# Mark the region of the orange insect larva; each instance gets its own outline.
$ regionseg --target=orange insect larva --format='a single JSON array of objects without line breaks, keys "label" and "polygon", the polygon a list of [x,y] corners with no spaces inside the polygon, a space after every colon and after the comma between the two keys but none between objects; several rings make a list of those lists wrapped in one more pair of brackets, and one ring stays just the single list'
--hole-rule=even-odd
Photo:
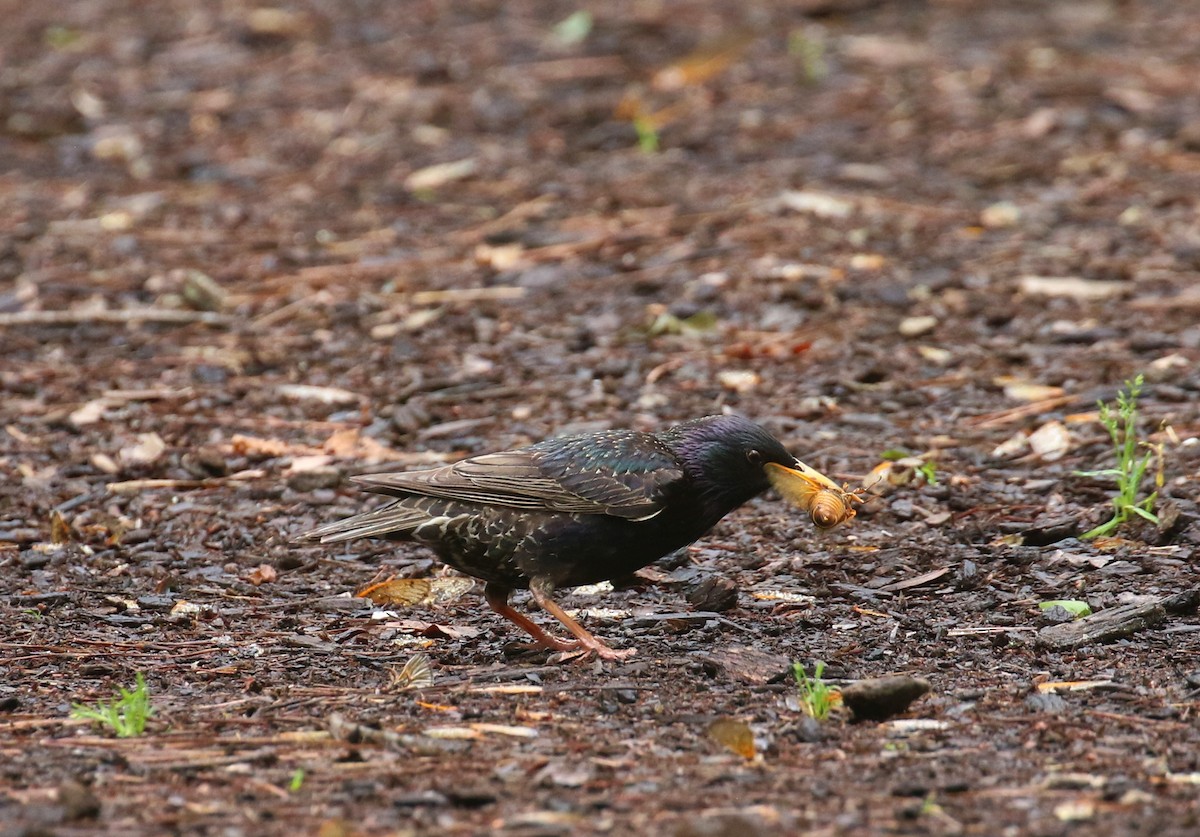
[{"label": "orange insect larva", "polygon": [[847,492],[844,488],[839,490],[831,489],[822,489],[816,493],[809,510],[810,516],[813,522],[818,528],[827,529],[832,528],[852,519],[857,515],[854,505],[863,502],[863,498],[856,492]]}]

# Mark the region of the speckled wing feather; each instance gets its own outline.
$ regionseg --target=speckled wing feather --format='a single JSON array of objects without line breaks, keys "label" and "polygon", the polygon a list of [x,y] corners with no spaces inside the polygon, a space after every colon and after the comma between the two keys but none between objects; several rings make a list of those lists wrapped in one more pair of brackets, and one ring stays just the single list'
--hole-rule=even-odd
[{"label": "speckled wing feather", "polygon": [[430,516],[424,508],[407,506],[400,502],[394,502],[370,511],[328,524],[304,535],[305,540],[318,540],[323,543],[338,542],[363,537],[384,537],[398,533],[407,532],[429,520]]},{"label": "speckled wing feather", "polygon": [[636,520],[649,518],[661,512],[672,487],[684,479],[684,472],[674,454],[656,437],[631,431],[613,431],[605,433],[549,440],[524,449],[477,456],[437,469],[355,477],[368,490],[401,498],[417,496],[436,497],[470,503],[587,514],[602,514]]}]

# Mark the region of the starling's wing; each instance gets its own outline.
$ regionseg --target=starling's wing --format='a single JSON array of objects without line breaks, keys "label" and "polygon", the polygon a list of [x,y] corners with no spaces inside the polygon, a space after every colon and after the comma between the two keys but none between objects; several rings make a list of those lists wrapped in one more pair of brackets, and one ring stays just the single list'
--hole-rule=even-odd
[{"label": "starling's wing", "polygon": [[585,514],[602,514],[636,520],[647,519],[660,513],[673,488],[686,477],[675,455],[655,437],[630,431],[615,431],[606,433],[551,440],[524,449],[478,456],[436,469],[355,477],[367,490],[398,497],[427,496],[481,504]]}]

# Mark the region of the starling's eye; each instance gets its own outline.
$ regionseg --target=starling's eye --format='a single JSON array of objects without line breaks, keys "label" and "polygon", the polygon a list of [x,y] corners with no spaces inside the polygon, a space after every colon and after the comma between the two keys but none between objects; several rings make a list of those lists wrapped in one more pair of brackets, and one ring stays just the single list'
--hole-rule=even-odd
[{"label": "starling's eye", "polygon": [[746,457],[749,462],[756,465],[760,465],[762,462],[762,455],[757,449],[751,449],[746,452]]}]

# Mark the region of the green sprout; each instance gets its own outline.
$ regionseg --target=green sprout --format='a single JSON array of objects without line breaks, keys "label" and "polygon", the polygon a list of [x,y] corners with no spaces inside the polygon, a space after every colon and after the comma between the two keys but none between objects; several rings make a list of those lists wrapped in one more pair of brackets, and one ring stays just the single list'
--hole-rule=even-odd
[{"label": "green sprout", "polygon": [[292,774],[288,786],[289,792],[296,793],[301,790],[306,776],[306,771],[302,768],[297,768]]},{"label": "green sprout", "polygon": [[789,33],[787,46],[789,55],[800,64],[803,80],[809,84],[814,84],[824,79],[829,73],[829,67],[825,55],[825,46],[823,40],[819,37],[813,37],[806,29],[797,27]]},{"label": "green sprout", "polygon": [[658,152],[660,147],[659,131],[652,118],[640,114],[632,120],[633,126],[638,138],[638,146],[643,153],[650,154]]},{"label": "green sprout", "polygon": [[801,663],[794,663],[792,669],[800,694],[799,698],[801,709],[814,720],[822,721],[827,718],[838,699],[837,692],[822,679],[825,668],[824,661],[815,661],[813,675],[810,677]]},{"label": "green sprout", "polygon": [[[1096,477],[1111,477],[1115,481],[1117,492],[1113,499],[1114,513],[1111,519],[1080,536],[1083,540],[1107,536],[1136,515],[1154,524],[1159,522],[1153,511],[1163,480],[1163,446],[1139,440],[1137,431],[1138,409],[1137,402],[1144,380],[1140,372],[1133,380],[1125,382],[1125,388],[1117,393],[1116,412],[1105,402],[1098,402],[1100,421],[1109,433],[1117,460],[1115,467],[1101,470],[1076,472],[1079,476]],[[1150,463],[1157,458],[1158,465],[1155,480],[1155,490],[1143,499],[1138,499]],[[1146,448],[1147,452],[1139,457],[1139,448]]]},{"label": "green sprout", "polygon": [[910,460],[904,465],[911,465],[915,474],[919,474],[928,486],[938,485],[936,460],[931,458],[927,459],[921,456],[902,449],[888,449],[881,454],[881,458],[887,461],[900,462],[904,460]]},{"label": "green sprout", "polygon": [[143,734],[147,719],[155,713],[150,703],[149,694],[143,675],[139,672],[136,676],[136,687],[131,691],[119,686],[120,696],[107,703],[102,702],[92,706],[73,704],[71,712],[71,718],[96,721],[112,729],[119,738],[137,737]]},{"label": "green sprout", "polygon": [[553,38],[560,44],[564,46],[572,46],[583,42],[591,32],[593,25],[593,17],[591,13],[585,10],[578,10],[555,25],[552,30]]}]

